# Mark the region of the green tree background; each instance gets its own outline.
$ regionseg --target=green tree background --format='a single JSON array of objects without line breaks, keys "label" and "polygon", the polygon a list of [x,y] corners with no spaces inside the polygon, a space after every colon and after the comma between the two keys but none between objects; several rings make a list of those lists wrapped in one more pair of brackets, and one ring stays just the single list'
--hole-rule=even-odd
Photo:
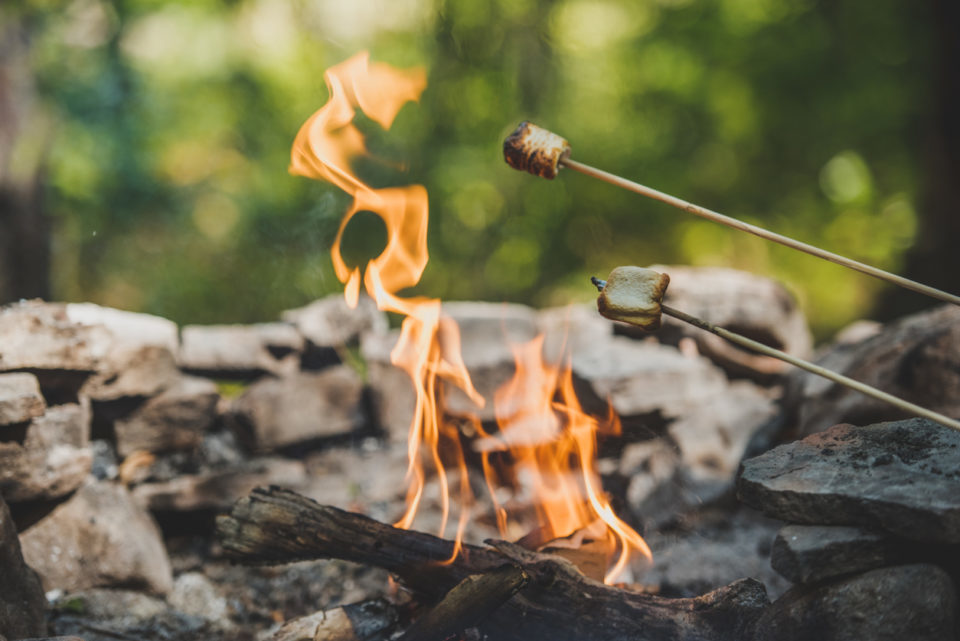
[{"label": "green tree background", "polygon": [[[779,278],[798,296],[819,336],[875,312],[884,290],[880,283],[569,172],[550,182],[512,171],[500,159],[501,140],[525,118],[566,136],[578,159],[737,217],[891,270],[903,270],[924,223],[925,156],[937,103],[937,4],[879,0],[494,0],[211,0],[177,3],[148,0],[34,1],[0,8],[6,42],[20,43],[24,81],[11,86],[31,105],[9,138],[6,176],[34,174],[51,231],[49,296],[157,313],[185,323],[273,320],[279,311],[341,289],[330,266],[329,247],[349,200],[332,186],[288,175],[289,148],[300,124],[327,100],[322,71],[362,49],[395,66],[424,65],[430,83],[419,105],[407,105],[389,133],[365,120],[375,158],[357,167],[373,185],[423,183],[431,194],[430,262],[418,292],[448,299],[510,300],[541,306],[593,299],[587,278],[621,264],[675,263],[731,266]],[[344,254],[357,263],[378,252],[384,241],[383,225],[371,214],[351,223]]]}]

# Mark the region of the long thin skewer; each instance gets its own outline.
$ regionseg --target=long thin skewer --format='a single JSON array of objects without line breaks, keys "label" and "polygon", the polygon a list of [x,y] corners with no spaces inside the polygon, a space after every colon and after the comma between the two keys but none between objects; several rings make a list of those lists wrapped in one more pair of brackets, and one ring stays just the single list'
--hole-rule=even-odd
[{"label": "long thin skewer", "polygon": [[960,305],[960,296],[952,294],[808,244],[702,207],[660,191],[568,158],[560,158],[559,164],[583,174],[662,202],[709,220],[734,228],[855,270],[900,286],[956,305]]},{"label": "long thin skewer", "polygon": [[547,130],[525,121],[504,140],[503,149],[505,161],[512,167],[549,179],[555,178],[560,168],[565,167],[616,186],[665,203],[706,219],[737,229],[829,261],[874,277],[955,305],[960,305],[960,296],[949,293],[788,237],[699,206],[671,195],[571,159],[571,147],[565,139]]},{"label": "long thin skewer", "polygon": [[[663,313],[701,329],[712,333],[740,346],[783,361],[802,369],[897,407],[912,414],[923,417],[960,432],[960,422],[944,415],[912,403],[871,386],[815,364],[788,354],[782,351],[728,330],[664,304],[659,306]],[[591,281],[601,292],[606,286],[606,281],[592,277]]]}]

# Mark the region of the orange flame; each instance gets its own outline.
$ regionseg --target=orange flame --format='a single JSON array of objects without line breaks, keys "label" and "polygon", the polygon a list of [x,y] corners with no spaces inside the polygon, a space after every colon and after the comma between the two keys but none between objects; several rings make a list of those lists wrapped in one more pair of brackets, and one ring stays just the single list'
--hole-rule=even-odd
[{"label": "orange flame", "polygon": [[[421,184],[378,190],[367,185],[350,169],[350,162],[367,151],[362,133],[353,122],[358,108],[387,130],[405,103],[418,100],[427,84],[423,68],[399,70],[383,63],[371,63],[365,51],[327,70],[324,75],[330,94],[328,102],[304,123],[295,139],[291,154],[291,173],[330,182],[353,197],[353,203],[341,222],[331,254],[336,275],[345,286],[344,296],[351,307],[357,306],[361,283],[380,309],[404,315],[398,342],[391,353],[391,362],[409,374],[417,397],[408,440],[407,509],[396,525],[403,528],[411,527],[423,496],[428,467],[438,477],[442,515],[439,533],[443,537],[449,517],[451,491],[448,468],[456,469],[460,510],[451,562],[459,552],[473,501],[460,430],[444,418],[441,379],[457,386],[481,408],[485,399],[475,390],[461,356],[459,328],[450,318],[442,317],[440,300],[422,297],[402,298],[397,293],[418,283],[427,264],[428,195]],[[519,471],[532,477],[542,523],[557,537],[602,520],[612,547],[620,550],[619,558],[605,578],[610,581],[626,566],[630,552],[637,549],[649,558],[650,552],[642,538],[615,516],[602,490],[594,467],[597,421],[583,412],[573,391],[570,370],[547,367],[540,358],[542,338],[516,350],[517,374],[495,397],[500,433],[495,437],[498,449],[508,449]],[[364,270],[346,265],[339,248],[349,220],[361,210],[377,213],[387,226],[387,244],[381,254],[367,262]],[[480,455],[501,531],[507,527],[507,512],[497,503],[489,450]]]},{"label": "orange flame", "polygon": [[[601,486],[599,475],[595,469],[597,434],[602,430],[599,421],[583,411],[575,393],[571,368],[548,365],[543,358],[543,335],[529,342],[513,348],[517,368],[512,379],[496,392],[495,405],[499,434],[479,442],[482,449],[500,449],[510,454],[517,473],[532,490],[541,527],[547,539],[563,537],[588,527],[598,519],[605,523],[610,549],[619,549],[618,559],[604,577],[607,582],[613,582],[627,565],[631,551],[638,551],[650,561],[652,555],[643,538],[616,516]],[[620,429],[619,420],[612,415],[607,430],[618,433]]]}]

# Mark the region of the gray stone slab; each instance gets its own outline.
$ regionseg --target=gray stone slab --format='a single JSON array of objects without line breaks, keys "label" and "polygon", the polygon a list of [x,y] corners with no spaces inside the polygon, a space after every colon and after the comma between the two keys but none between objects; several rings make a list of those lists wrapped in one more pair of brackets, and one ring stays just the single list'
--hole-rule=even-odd
[{"label": "gray stone slab", "polygon": [[0,491],[10,503],[17,502],[57,498],[71,492],[81,484],[91,469],[93,456],[89,447],[90,421],[89,401],[78,404],[65,404],[49,407],[44,415],[34,418],[25,428],[22,438],[0,442]]},{"label": "gray stone slab", "polygon": [[299,367],[299,354],[303,347],[303,338],[292,325],[284,323],[264,323],[249,325],[189,325],[182,328],[179,361],[183,369],[197,374],[226,379],[251,379],[267,374],[281,374],[293,372]]},{"label": "gray stone slab", "polygon": [[44,414],[46,403],[41,393],[38,380],[32,373],[9,373],[0,375],[0,426],[20,423]]},{"label": "gray stone slab", "polygon": [[935,565],[917,564],[878,569],[830,583],[796,587],[787,592],[764,611],[756,625],[753,641],[904,641],[950,641],[956,638],[958,599],[954,583],[945,571]]},{"label": "gray stone slab", "polygon": [[326,438],[347,436],[367,425],[363,391],[364,385],[358,374],[347,366],[336,366],[317,373],[301,372],[287,377],[262,379],[253,384],[231,404],[227,418],[246,442],[259,452]]},{"label": "gray stone slab", "polygon": [[796,583],[811,583],[825,579],[869,570],[893,564],[899,556],[897,541],[891,537],[865,528],[841,526],[789,525],[779,531],[772,547],[771,556],[771,566],[783,576]]},{"label": "gray stone slab", "polygon": [[774,517],[788,522],[806,524],[854,525],[877,528],[909,539],[946,543],[960,543],[960,433],[924,419],[910,419],[861,427],[839,425],[796,442],[781,446],[743,463],[737,486],[738,497],[745,503]]},{"label": "gray stone slab", "polygon": [[45,617],[46,601],[38,575],[24,561],[16,528],[13,522],[9,508],[0,494],[0,636],[7,635],[14,639],[43,635],[46,630]]},{"label": "gray stone slab", "polygon": [[158,527],[146,512],[136,504],[124,486],[110,482],[91,482],[85,484],[72,496],[39,521],[20,534],[25,560],[39,573],[45,590],[60,589],[70,591],[93,587],[140,587],[159,594],[168,593],[172,586],[172,570]]},{"label": "gray stone slab", "polygon": [[207,379],[182,375],[173,385],[158,395],[146,401],[129,414],[114,421],[118,453],[123,457],[137,450],[156,452],[187,449],[197,446],[201,442],[204,432],[216,419],[218,402],[220,397],[215,383]]}]

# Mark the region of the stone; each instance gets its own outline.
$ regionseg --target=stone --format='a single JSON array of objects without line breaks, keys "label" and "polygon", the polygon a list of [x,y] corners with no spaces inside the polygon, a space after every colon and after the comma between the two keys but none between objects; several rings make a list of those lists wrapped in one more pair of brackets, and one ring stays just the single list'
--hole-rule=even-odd
[{"label": "stone", "polygon": [[281,316],[282,320],[295,326],[304,337],[316,348],[333,348],[346,345],[357,340],[363,335],[369,333],[383,333],[387,331],[388,325],[386,314],[378,310],[373,300],[365,295],[361,295],[356,309],[349,308],[343,294],[333,294],[300,308],[284,311]]},{"label": "stone", "polygon": [[796,587],[788,591],[763,612],[755,626],[754,641],[901,641],[948,641],[956,639],[958,603],[956,587],[948,574],[935,565],[917,564],[877,569],[830,583]]},{"label": "stone", "polygon": [[189,615],[200,617],[213,621],[220,621],[228,618],[228,606],[225,598],[219,594],[217,589],[206,576],[198,572],[187,572],[180,575],[175,579],[172,590],[168,598],[168,603],[179,611]]},{"label": "stone", "polygon": [[539,310],[536,316],[537,330],[544,335],[543,354],[546,361],[558,364],[565,356],[590,350],[596,344],[613,336],[615,323],[601,316],[593,304],[585,305],[570,305]]},{"label": "stone", "polygon": [[796,442],[781,446],[743,463],[737,486],[737,493],[740,500],[776,518],[802,524],[849,525],[875,528],[913,540],[960,544],[960,433],[925,419],[917,418],[862,427],[839,425]]},{"label": "stone", "polygon": [[46,633],[45,613],[46,601],[39,577],[25,562],[16,530],[9,508],[0,493],[0,633],[14,639],[42,636]]},{"label": "stone", "polygon": [[48,514],[20,534],[25,560],[37,570],[46,591],[57,589],[72,591],[95,587],[125,586],[142,588],[157,594],[166,594],[172,588],[172,570],[158,527],[148,514],[138,506],[124,486],[106,481],[93,481],[83,485],[69,499],[58,505]]},{"label": "stone", "polygon": [[49,407],[44,415],[35,418],[27,425],[21,437],[14,440],[0,440],[0,492],[11,502],[57,498],[74,490],[82,483],[91,469],[93,456],[89,446],[90,424],[90,411],[88,401],[81,404],[66,404]]},{"label": "stone", "polygon": [[90,374],[96,371],[111,342],[110,331],[101,326],[81,325],[70,320],[63,304],[46,303],[39,301],[25,301],[0,308],[0,372],[27,370],[36,373],[48,402],[60,402],[61,398],[75,402],[77,391]]},{"label": "stone", "polygon": [[[607,398],[620,418],[657,412],[666,419],[674,419],[689,413],[691,409],[708,403],[726,391],[728,384],[723,372],[704,358],[686,356],[675,348],[652,341],[637,341],[621,335],[597,342],[593,349],[574,354],[572,361],[574,376],[585,384],[594,397],[601,401]],[[589,403],[588,399],[581,398],[581,402]]]},{"label": "stone", "polygon": [[226,510],[237,500],[245,496],[256,487],[264,485],[274,485],[296,489],[304,485],[308,479],[302,462],[281,458],[258,458],[241,463],[230,469],[204,472],[197,474],[182,474],[168,480],[141,483],[132,488],[133,500],[143,508],[152,512],[215,510]]},{"label": "stone", "polygon": [[770,547],[780,523],[766,519],[745,507],[731,509],[706,510],[695,516],[684,527],[648,532],[645,537],[652,550],[654,562],[647,572],[637,578],[645,585],[657,587],[660,595],[670,597],[696,597],[745,576],[753,577],[763,582],[771,598],[775,598],[790,588],[790,583],[775,572],[769,565]]},{"label": "stone", "polygon": [[[656,528],[680,516],[726,496],[733,489],[740,462],[752,437],[776,412],[775,403],[764,390],[747,381],[735,381],[723,394],[716,396],[708,403],[691,408],[689,413],[673,421],[667,428],[666,438],[629,444],[620,465],[621,474],[629,480],[627,495],[628,503],[636,518],[648,528]],[[649,459],[635,458],[643,447],[649,451]]]},{"label": "stone", "polygon": [[198,639],[213,641],[232,639],[253,639],[253,635],[246,636],[238,633],[228,620],[214,621],[206,617],[187,614],[179,611],[160,598],[127,589],[92,588],[68,594],[54,601],[50,625],[57,634],[82,634],[87,641],[113,641],[117,639],[135,639],[147,641],[191,641]]},{"label": "stone", "polygon": [[231,404],[228,417],[242,439],[258,451],[268,451],[283,447],[336,437],[350,436],[367,425],[364,397],[364,385],[358,374],[348,366],[340,365],[317,373],[303,372],[278,379],[264,379],[253,384]]},{"label": "stone", "polygon": [[[770,278],[728,268],[713,267],[651,266],[655,270],[665,272],[671,279],[662,303],[684,312],[802,358],[807,358],[811,352],[812,339],[803,313],[796,301],[781,284]],[[732,376],[745,377],[764,383],[775,382],[781,375],[790,371],[790,366],[781,361],[740,348],[715,335],[698,329],[665,314],[663,326],[656,336],[662,342],[675,345],[685,337],[694,340],[700,352]],[[620,332],[636,335],[636,331],[626,326],[617,326]]]},{"label": "stone", "polygon": [[370,390],[371,402],[376,424],[393,442],[406,442],[415,410],[416,396],[412,380],[407,373],[390,362],[390,353],[399,338],[399,330],[386,333],[368,333],[361,338],[361,355],[367,367],[367,380]]},{"label": "stone", "polygon": [[81,391],[83,395],[101,403],[146,398],[158,394],[175,383],[181,375],[174,353],[164,346],[148,345],[136,347],[126,347],[119,345],[109,350],[101,361],[100,370],[86,381]]},{"label": "stone", "polygon": [[[881,331],[851,332],[820,352],[816,359],[817,364],[934,411],[953,417],[960,416],[960,306],[946,305],[887,324]],[[840,423],[865,424],[907,418],[903,410],[798,369],[789,376],[783,405],[792,425],[790,436],[800,438]]]},{"label": "stone", "polygon": [[894,564],[901,557],[897,542],[888,535],[858,527],[806,525],[789,525],[778,531],[771,553],[771,565],[780,574],[795,583],[811,583],[826,579],[865,571]]},{"label": "stone", "polygon": [[299,366],[299,355],[303,348],[303,338],[292,325],[282,323],[265,323],[250,325],[191,325],[183,327],[181,334],[180,365],[184,370],[198,375],[218,378],[248,380],[269,374],[277,375],[294,372]]},{"label": "stone", "polygon": [[182,375],[170,388],[147,400],[129,414],[116,420],[114,424],[118,454],[126,456],[137,450],[153,452],[192,448],[199,444],[206,429],[212,425],[217,416],[217,408],[220,397],[215,383],[207,379]]},{"label": "stone", "polygon": [[454,385],[443,383],[445,410],[455,414],[477,415],[481,421],[492,422],[496,419],[494,397],[496,391],[513,377],[515,370],[514,348],[537,337],[537,318],[534,310],[523,305],[479,302],[453,302],[443,304],[442,309],[443,316],[453,320],[458,325],[462,358],[476,390],[485,400],[483,407],[479,407],[464,392]]},{"label": "stone", "polygon": [[[312,454],[306,461],[308,476],[306,482],[298,491],[321,504],[334,506],[351,511],[357,511],[382,521],[391,522],[398,518],[407,492],[407,478],[408,460],[405,444],[388,444],[384,447],[335,447]],[[430,498],[426,496],[423,503],[425,507]]]},{"label": "stone", "polygon": [[28,373],[8,373],[0,375],[0,427],[27,421],[44,413],[46,407],[46,403],[41,393],[38,380],[35,375]]},{"label": "stone", "polygon": [[176,355],[179,347],[179,328],[174,322],[159,316],[104,307],[91,303],[69,303],[64,306],[68,321],[87,326],[102,326],[109,330],[114,345],[134,348],[157,347]]}]

